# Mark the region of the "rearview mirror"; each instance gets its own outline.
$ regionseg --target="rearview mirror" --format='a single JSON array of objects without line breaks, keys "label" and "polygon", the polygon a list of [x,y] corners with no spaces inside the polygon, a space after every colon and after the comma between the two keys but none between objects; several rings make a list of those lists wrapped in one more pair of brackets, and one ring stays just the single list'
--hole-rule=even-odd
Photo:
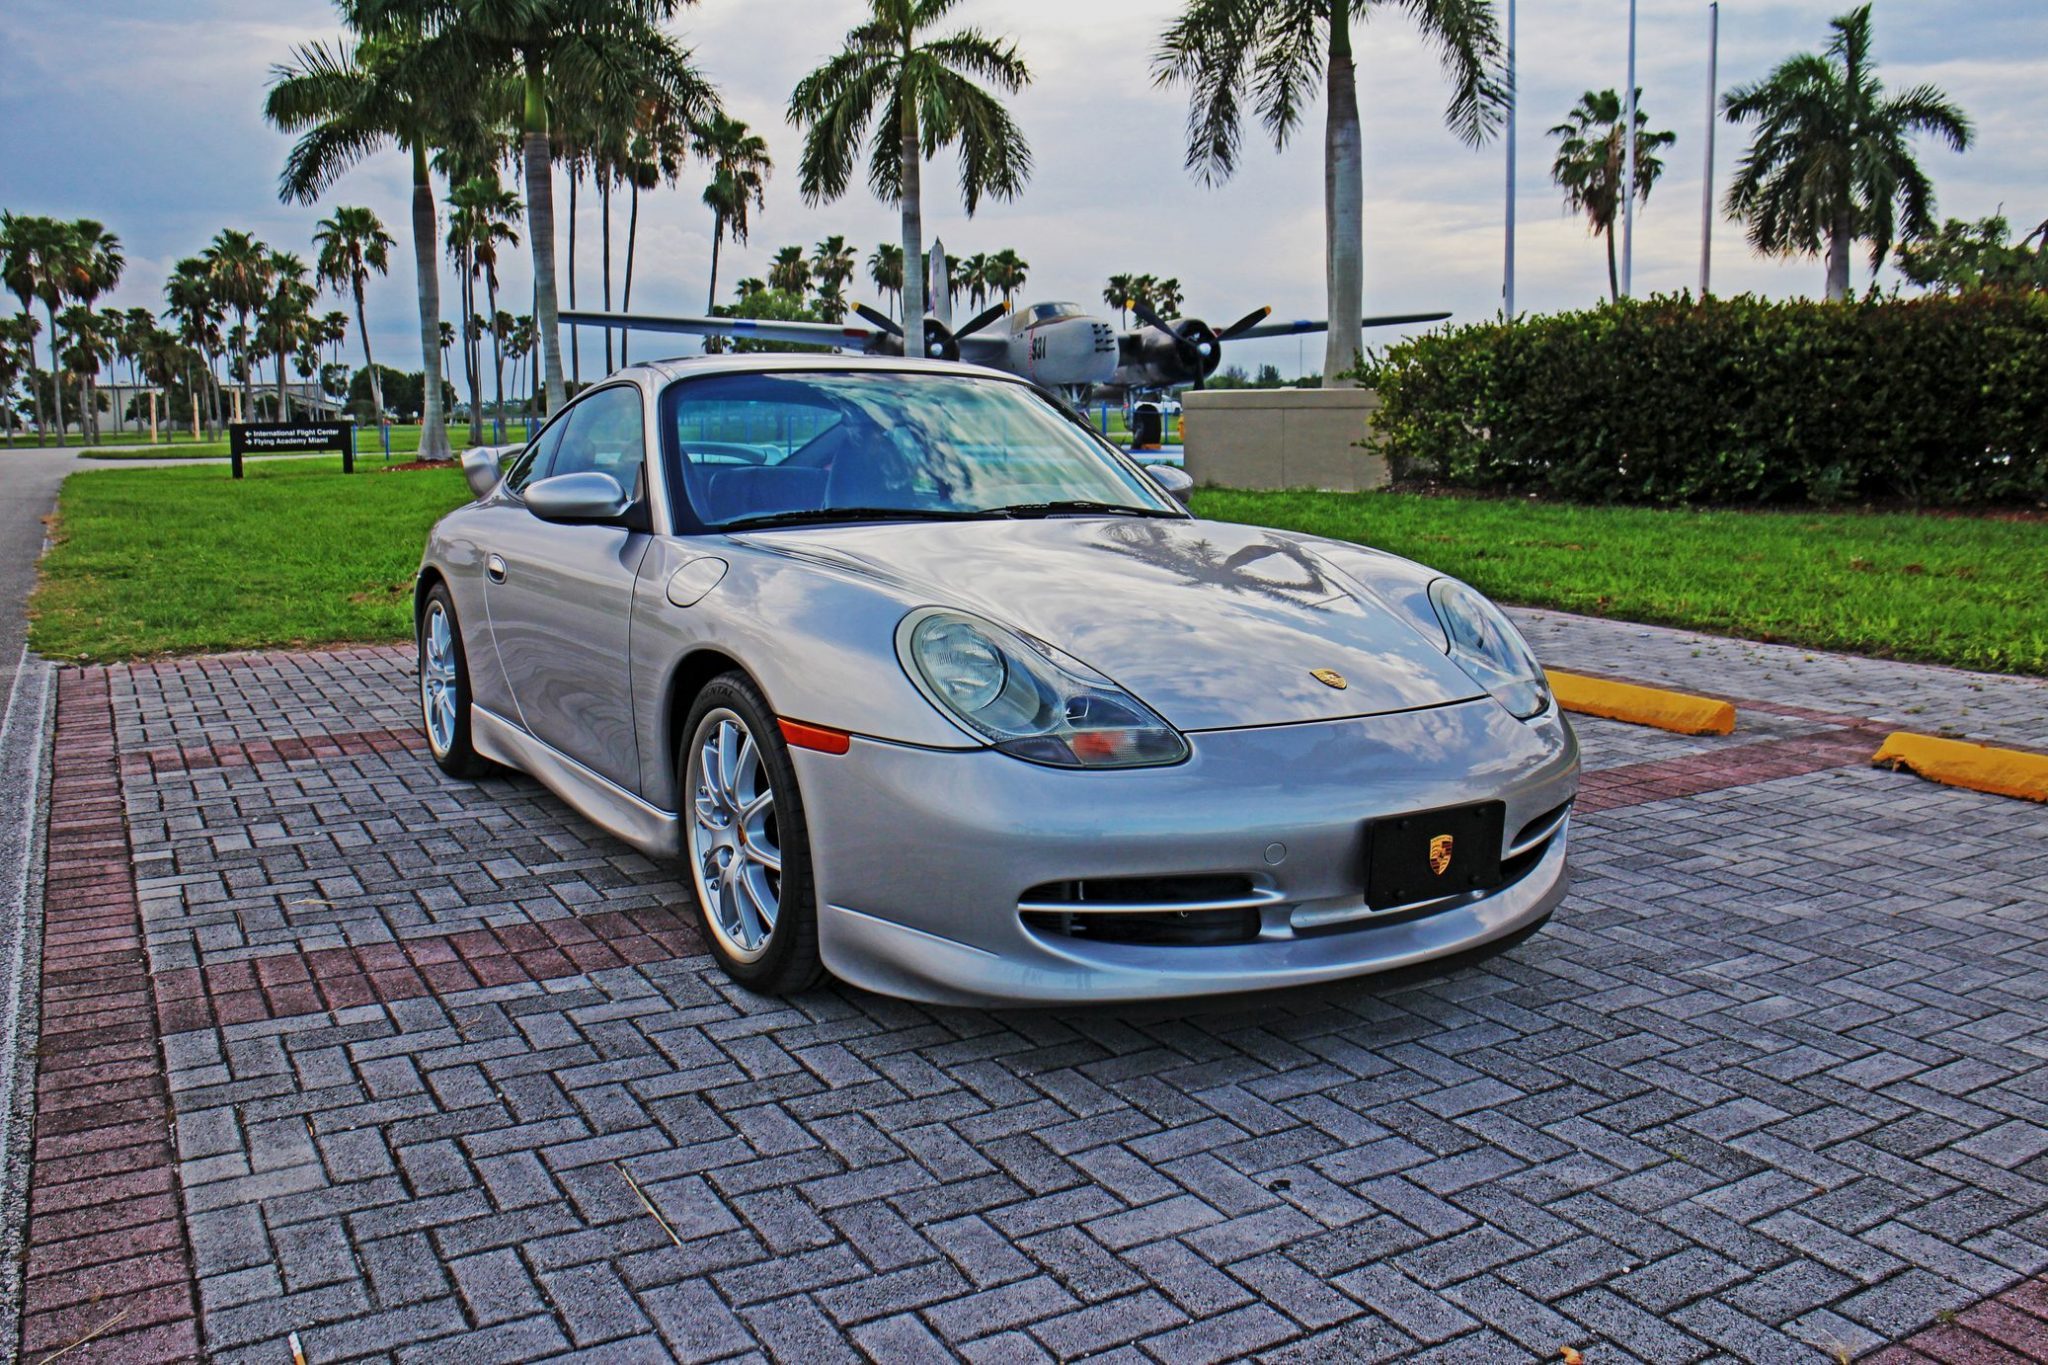
[{"label": "rearview mirror", "polygon": [[539,518],[552,522],[613,521],[622,516],[630,505],[630,499],[618,481],[609,474],[595,471],[584,471],[545,478],[527,485],[522,495],[529,510]]},{"label": "rearview mirror", "polygon": [[1155,484],[1181,505],[1188,507],[1194,483],[1193,479],[1181,468],[1164,464],[1148,464],[1143,467]]},{"label": "rearview mirror", "polygon": [[479,499],[488,497],[502,479],[502,458],[518,447],[475,447],[463,452],[461,463],[465,478],[474,495]]}]

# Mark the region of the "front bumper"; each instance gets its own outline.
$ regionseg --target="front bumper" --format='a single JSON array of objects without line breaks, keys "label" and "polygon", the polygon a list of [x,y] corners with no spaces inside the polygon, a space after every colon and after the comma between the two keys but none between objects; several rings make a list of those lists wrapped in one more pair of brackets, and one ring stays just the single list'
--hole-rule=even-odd
[{"label": "front bumper", "polygon": [[[1101,1003],[1212,994],[1303,984],[1384,971],[1480,947],[1542,920],[1565,894],[1566,821],[1517,861],[1515,877],[1492,893],[1459,897],[1423,913],[1374,915],[1363,907],[1366,825],[1375,818],[1481,801],[1506,803],[1504,853],[1576,794],[1579,752],[1569,727],[1555,711],[1526,724],[1485,699],[1445,707],[1349,720],[1190,734],[1191,759],[1171,768],[1084,772],[1040,767],[987,750],[935,751],[859,739],[843,757],[802,750],[794,754],[808,819],[824,962],[842,980],[887,994],[944,1004]],[[1239,877],[1264,901],[1264,926],[1254,941],[1210,944],[1110,942],[1063,936],[1026,923],[1019,904],[1033,887],[1091,878]]]}]

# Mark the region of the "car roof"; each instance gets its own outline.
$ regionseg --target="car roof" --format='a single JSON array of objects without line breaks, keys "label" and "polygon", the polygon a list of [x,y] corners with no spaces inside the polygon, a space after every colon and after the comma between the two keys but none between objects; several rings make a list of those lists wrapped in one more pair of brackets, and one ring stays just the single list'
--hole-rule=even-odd
[{"label": "car roof", "polygon": [[794,371],[910,373],[996,379],[1014,383],[1027,383],[1018,376],[999,370],[967,363],[897,357],[841,355],[818,353],[771,352],[680,357],[652,361],[617,372],[613,377],[632,375],[646,383],[660,384],[712,374],[790,372]]}]

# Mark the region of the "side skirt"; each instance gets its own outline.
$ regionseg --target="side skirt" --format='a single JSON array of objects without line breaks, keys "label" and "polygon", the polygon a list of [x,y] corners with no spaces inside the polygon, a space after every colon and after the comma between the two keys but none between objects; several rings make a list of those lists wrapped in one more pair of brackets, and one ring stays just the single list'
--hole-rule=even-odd
[{"label": "side skirt", "polygon": [[479,753],[487,759],[530,774],[595,825],[652,857],[673,858],[680,857],[680,822],[677,814],[660,810],[615,783],[556,750],[508,720],[472,702],[471,709],[472,742]]}]

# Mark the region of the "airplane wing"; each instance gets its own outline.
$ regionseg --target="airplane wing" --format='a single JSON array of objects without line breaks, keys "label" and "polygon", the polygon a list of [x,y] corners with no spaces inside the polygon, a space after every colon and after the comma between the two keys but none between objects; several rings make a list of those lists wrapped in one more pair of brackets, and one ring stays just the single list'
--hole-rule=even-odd
[{"label": "airplane wing", "polygon": [[[1294,321],[1261,323],[1235,334],[1237,339],[1283,336],[1325,332],[1328,328],[1328,320],[1298,320]],[[1365,328],[1442,321],[1452,316],[1448,311],[1411,314],[1371,316],[1361,319],[1361,327]]]},{"label": "airplane wing", "polygon": [[661,316],[570,310],[559,313],[561,323],[635,331],[731,337],[787,344],[834,346],[866,351],[880,334],[877,329],[851,322],[835,323],[758,320],[732,317]]}]

